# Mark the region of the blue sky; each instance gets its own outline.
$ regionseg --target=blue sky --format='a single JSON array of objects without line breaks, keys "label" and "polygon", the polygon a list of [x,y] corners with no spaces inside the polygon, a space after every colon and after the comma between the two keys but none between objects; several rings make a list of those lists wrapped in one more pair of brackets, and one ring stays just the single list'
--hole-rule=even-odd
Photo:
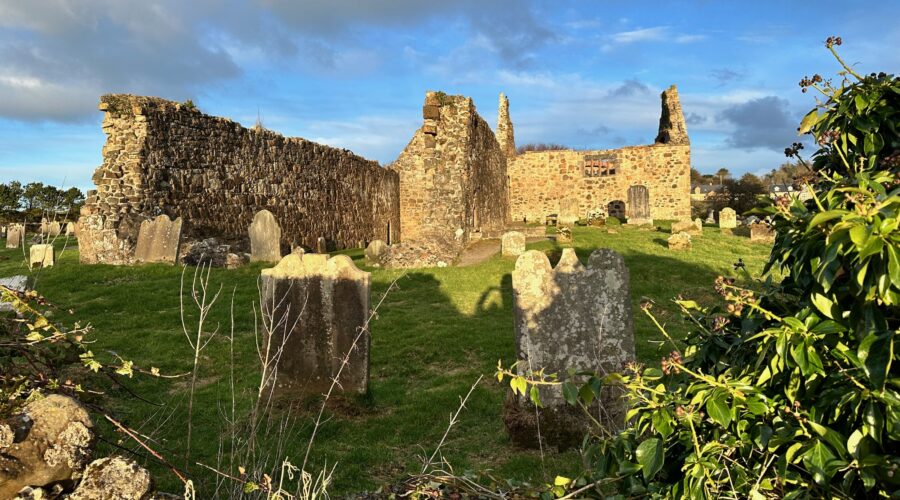
[{"label": "blue sky", "polygon": [[230,117],[250,127],[259,115],[269,129],[348,149],[384,163],[394,160],[421,123],[421,107],[426,89],[473,96],[480,113],[494,125],[498,92],[508,94],[517,143],[554,142],[578,148],[602,148],[653,142],[660,112],[659,93],[672,83],[678,86],[692,142],[694,167],[708,173],[724,167],[736,173],[764,173],[784,161],[782,149],[794,141],[798,119],[814,105],[813,95],[800,93],[797,83],[806,74],[834,75],[839,68],[821,43],[830,35],[843,36],[842,56],[864,72],[900,70],[899,2],[894,0],[842,2],[828,1],[547,1],[471,0],[432,2],[417,0],[191,0],[0,0],[0,181],[21,180],[90,188],[92,171],[100,164],[104,137],[96,107],[100,94],[124,92],[194,101],[205,113]]}]

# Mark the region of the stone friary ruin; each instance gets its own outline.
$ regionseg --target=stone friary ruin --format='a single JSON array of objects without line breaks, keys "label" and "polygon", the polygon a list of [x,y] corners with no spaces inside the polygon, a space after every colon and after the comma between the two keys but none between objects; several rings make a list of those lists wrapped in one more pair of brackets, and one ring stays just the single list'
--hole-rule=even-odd
[{"label": "stone friary ruin", "polygon": [[120,264],[135,263],[139,230],[143,222],[163,215],[184,220],[183,237],[194,241],[214,237],[242,249],[249,250],[248,228],[259,210],[270,210],[281,226],[281,246],[289,251],[294,245],[314,248],[324,240],[329,249],[354,248],[381,239],[390,245],[383,263],[398,267],[451,264],[470,242],[483,236],[497,237],[516,224],[545,221],[551,216],[578,218],[598,209],[636,223],[659,219],[682,219],[690,217],[690,145],[676,87],[662,92],[662,112],[655,144],[594,151],[545,151],[517,154],[507,100],[501,93],[496,133],[479,115],[471,98],[428,92],[423,109],[424,122],[396,161],[387,168],[348,151],[278,134],[261,127],[246,128],[231,120],[202,114],[196,108],[158,98],[123,95],[103,95],[99,108],[105,115],[102,128],[108,137],[103,150],[103,162],[93,175],[96,190],[90,191],[78,225],[81,262]]}]

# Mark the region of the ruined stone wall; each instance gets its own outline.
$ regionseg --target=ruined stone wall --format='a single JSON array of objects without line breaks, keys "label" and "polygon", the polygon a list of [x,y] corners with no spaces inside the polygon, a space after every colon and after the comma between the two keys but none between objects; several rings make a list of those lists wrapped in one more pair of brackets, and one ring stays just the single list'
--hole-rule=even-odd
[{"label": "ruined stone wall", "polygon": [[578,151],[569,150],[529,152],[508,159],[510,182],[510,214],[514,221],[543,222],[548,214],[560,214],[560,200],[571,200],[578,205],[580,218],[592,210],[603,209],[613,216],[618,208],[626,206],[628,188],[637,185],[647,186],[649,193],[650,216],[654,219],[690,219],[690,145],[677,90],[673,86],[661,94],[662,108],[658,137],[655,144],[608,150]]},{"label": "ruined stone wall", "polygon": [[402,243],[407,246],[418,246],[435,258],[450,263],[466,245],[471,232],[481,230],[502,230],[509,220],[508,202],[509,196],[506,159],[490,127],[478,114],[471,99],[461,96],[448,96],[442,93],[428,92],[423,110],[424,123],[392,167],[400,175],[399,206]]},{"label": "ruined stone wall", "polygon": [[266,209],[274,214],[282,228],[282,246],[296,243],[314,249],[317,237],[323,236],[337,248],[354,247],[364,240],[395,239],[399,236],[399,175],[347,150],[336,149],[299,138],[287,138],[266,129],[248,129],[231,120],[209,116],[180,104],[156,98],[121,95],[102,96],[100,109],[105,112],[103,128],[108,138],[103,150],[103,163],[94,174],[95,192],[90,192],[79,224],[83,230],[79,239],[82,262],[130,263],[140,222],[160,214],[184,218],[186,237],[220,237],[238,244],[246,243],[248,228],[256,211]]}]

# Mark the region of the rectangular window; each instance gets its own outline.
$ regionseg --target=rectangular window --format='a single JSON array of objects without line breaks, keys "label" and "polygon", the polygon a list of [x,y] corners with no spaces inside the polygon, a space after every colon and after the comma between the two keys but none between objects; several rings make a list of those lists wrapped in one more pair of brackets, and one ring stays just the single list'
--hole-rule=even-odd
[{"label": "rectangular window", "polygon": [[609,157],[597,155],[584,155],[583,172],[585,177],[604,177],[611,176],[616,174],[616,161],[613,157]]}]

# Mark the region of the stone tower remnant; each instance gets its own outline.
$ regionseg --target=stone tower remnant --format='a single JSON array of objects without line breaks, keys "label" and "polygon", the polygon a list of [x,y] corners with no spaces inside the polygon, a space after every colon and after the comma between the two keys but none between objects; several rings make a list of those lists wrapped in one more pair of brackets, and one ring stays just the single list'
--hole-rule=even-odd
[{"label": "stone tower remnant", "polygon": [[499,94],[498,119],[496,133],[497,140],[503,153],[509,158],[516,156],[516,149],[513,125],[509,113],[509,101],[503,92]]},{"label": "stone tower remnant", "polygon": [[[281,349],[280,358],[276,360],[276,393],[285,396],[320,395],[328,391],[334,377],[338,377],[339,389],[345,393],[364,393],[368,390],[370,334],[368,328],[370,293],[370,274],[359,270],[347,255],[338,255],[331,258],[321,254],[290,254],[282,259],[275,267],[262,270],[262,306],[265,316],[271,319],[267,342],[271,350]],[[341,369],[345,356],[348,360],[347,366]]]},{"label": "stone tower remnant", "polygon": [[690,145],[686,124],[676,86],[672,85],[661,94],[662,109],[659,126],[659,131],[655,141],[658,144],[683,145]]},{"label": "stone tower remnant", "polygon": [[[548,374],[556,374],[565,381],[569,369],[592,371],[599,374],[621,373],[627,363],[635,361],[635,346],[628,270],[621,255],[609,249],[594,250],[586,266],[581,264],[572,248],[564,249],[558,265],[553,269],[546,254],[532,249],[518,258],[512,277],[513,283],[517,368],[519,375],[527,375],[542,369]],[[587,420],[580,409],[567,405],[559,386],[540,387],[540,396],[543,406],[536,421],[534,406],[523,396],[515,396],[507,402],[504,417],[511,438],[519,445],[536,447],[539,422],[540,432],[547,444],[566,448],[580,443],[588,426]],[[611,385],[604,388],[601,397],[592,410],[603,424],[614,430],[623,427],[626,408],[621,388]]]}]

